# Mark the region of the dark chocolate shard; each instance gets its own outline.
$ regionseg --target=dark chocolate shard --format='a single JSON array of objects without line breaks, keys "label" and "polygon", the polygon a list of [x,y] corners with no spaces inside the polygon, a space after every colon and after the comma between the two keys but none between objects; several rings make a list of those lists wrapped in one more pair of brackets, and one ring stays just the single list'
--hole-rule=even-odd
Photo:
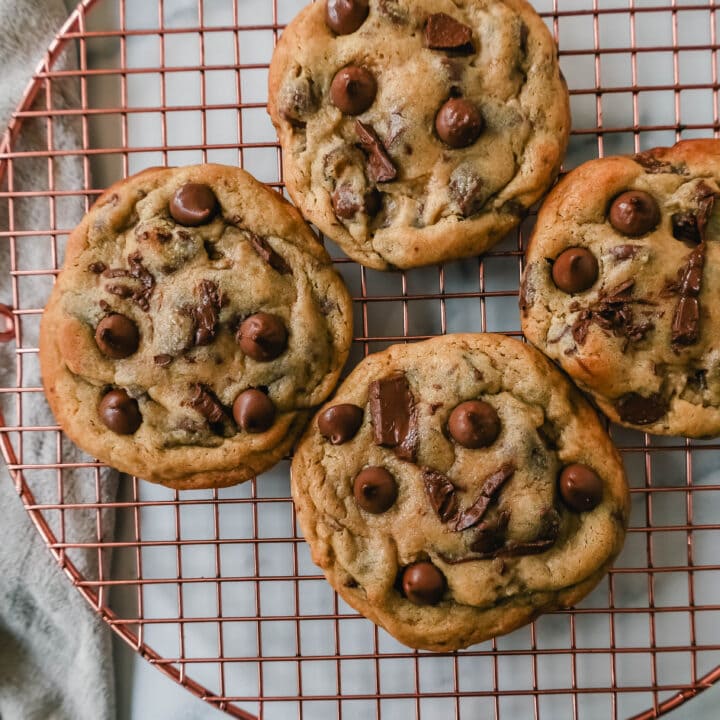
[{"label": "dark chocolate shard", "polygon": [[196,305],[184,307],[184,312],[193,319],[193,343],[196,347],[210,344],[216,336],[220,310],[224,303],[224,299],[215,282],[208,280],[202,280],[197,288],[198,301]]},{"label": "dark chocolate shard", "polygon": [[404,373],[376,381],[370,385],[369,396],[369,407],[372,421],[374,441],[377,445],[393,448],[397,456],[403,460],[414,461],[416,457],[418,438],[417,418],[414,398]]},{"label": "dark chocolate shard", "polygon": [[695,214],[691,212],[680,212],[672,215],[671,219],[673,231],[673,236],[678,240],[695,244],[701,243],[701,239],[697,224],[697,218]]},{"label": "dark chocolate shard", "polygon": [[283,257],[278,254],[270,245],[267,240],[249,231],[246,231],[253,247],[259,256],[271,267],[281,274],[292,274],[292,270]]},{"label": "dark chocolate shard", "polygon": [[484,555],[492,555],[502,548],[505,543],[505,533],[509,523],[510,515],[510,511],[503,511],[493,520],[488,520],[481,523],[477,528],[477,536],[469,546],[472,551]]},{"label": "dark chocolate shard", "polygon": [[676,349],[680,346],[687,346],[695,343],[699,340],[700,320],[700,303],[699,299],[707,246],[703,241],[696,249],[692,251],[683,270],[679,286],[679,292],[680,296],[674,313],[671,330],[672,346]]},{"label": "dark chocolate shard", "polygon": [[615,406],[618,413],[622,421],[637,425],[645,425],[653,423],[657,421],[667,413],[669,407],[668,402],[664,397],[659,394],[653,394],[648,397],[641,396],[637,393],[632,392],[622,396],[616,401]]},{"label": "dark chocolate shard", "polygon": [[128,256],[129,270],[120,268],[116,269],[106,269],[102,272],[102,276],[109,279],[122,278],[138,281],[138,286],[112,285],[105,286],[108,292],[124,299],[131,298],[146,313],[149,309],[149,302],[155,287],[155,277],[142,265],[142,256],[138,251]]},{"label": "dark chocolate shard", "polygon": [[423,468],[423,477],[425,490],[431,505],[442,522],[446,523],[454,519],[457,513],[458,508],[456,490],[451,481],[443,474],[429,468]]},{"label": "dark chocolate shard", "polygon": [[356,120],[355,128],[362,147],[368,154],[368,173],[371,179],[375,182],[387,182],[396,178],[398,173],[396,168],[393,162],[379,137],[372,126],[363,123],[359,120]]},{"label": "dark chocolate shard", "polygon": [[429,16],[425,28],[425,40],[427,48],[442,50],[473,50],[472,43],[472,32],[471,28],[461,23],[445,13],[437,13]]},{"label": "dark chocolate shard", "polygon": [[514,475],[516,468],[512,462],[504,464],[496,471],[489,476],[484,482],[479,495],[473,504],[464,510],[460,514],[455,524],[454,529],[458,533],[475,526],[481,521],[491,502],[502,486]]},{"label": "dark chocolate shard", "polygon": [[685,175],[689,174],[687,168],[684,164],[680,165],[674,165],[666,161],[660,160],[654,155],[652,151],[647,151],[633,156],[633,160],[644,168],[646,173],[653,174],[671,173],[672,174]]},{"label": "dark chocolate shard", "polygon": [[205,418],[211,425],[221,423],[227,419],[227,415],[222,405],[211,390],[200,383],[195,383],[191,388],[191,394],[188,400],[188,404]]}]

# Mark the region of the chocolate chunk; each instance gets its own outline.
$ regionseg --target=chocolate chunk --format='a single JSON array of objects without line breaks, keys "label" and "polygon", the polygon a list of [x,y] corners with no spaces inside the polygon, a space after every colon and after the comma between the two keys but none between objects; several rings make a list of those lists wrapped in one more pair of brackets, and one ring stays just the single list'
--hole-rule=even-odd
[{"label": "chocolate chunk", "polygon": [[368,173],[370,178],[375,182],[387,182],[397,178],[397,170],[392,160],[389,156],[382,142],[372,126],[363,123],[359,120],[356,120],[355,128],[362,147],[368,154]]},{"label": "chocolate chunk", "polygon": [[339,184],[336,188],[331,197],[332,205],[336,216],[341,219],[353,219],[362,208],[362,204],[359,195],[354,191],[352,187],[346,184]]},{"label": "chocolate chunk", "polygon": [[470,146],[478,139],[484,128],[484,119],[478,107],[471,102],[463,98],[451,98],[442,106],[436,116],[435,123],[436,131],[441,140],[454,149],[464,148]]},{"label": "chocolate chunk", "polygon": [[102,353],[113,359],[122,359],[133,355],[138,349],[140,337],[137,325],[129,318],[121,314],[114,313],[102,319],[96,328],[95,335],[96,342]]},{"label": "chocolate chunk", "polygon": [[198,226],[210,222],[218,210],[218,201],[212,189],[205,184],[193,183],[188,183],[177,189],[169,203],[169,212],[175,221],[185,226]]},{"label": "chocolate chunk", "polygon": [[292,274],[292,270],[285,260],[272,248],[267,240],[247,230],[249,238],[251,244],[260,257],[271,267],[281,274]]},{"label": "chocolate chunk", "polygon": [[369,13],[369,0],[327,0],[326,11],[326,23],[330,29],[339,35],[346,35],[354,33],[365,21]]},{"label": "chocolate chunk", "polygon": [[393,448],[397,456],[403,460],[414,461],[416,456],[418,441],[418,434],[415,401],[405,376],[401,374],[372,382],[369,391],[369,403],[375,444]]},{"label": "chocolate chunk", "polygon": [[220,310],[224,303],[224,299],[215,282],[208,280],[202,280],[196,289],[198,297],[197,305],[183,307],[184,313],[190,316],[193,322],[193,344],[198,347],[210,344],[216,336]]},{"label": "chocolate chunk", "polygon": [[402,574],[402,587],[405,597],[414,604],[419,606],[432,605],[437,605],[441,600],[446,588],[446,581],[442,572],[429,561],[421,561],[408,566]]},{"label": "chocolate chunk", "polygon": [[505,543],[505,533],[509,523],[510,515],[510,511],[504,511],[498,514],[494,521],[489,520],[482,523],[477,527],[477,537],[471,542],[469,546],[472,551],[484,555],[492,555],[502,548]]},{"label": "chocolate chunk", "polygon": [[640,246],[629,244],[623,244],[611,248],[610,253],[618,260],[626,260],[634,258],[640,250]]},{"label": "chocolate chunk", "polygon": [[124,389],[114,389],[104,395],[98,407],[98,413],[103,423],[112,431],[120,435],[131,435],[135,433],[142,423],[142,418],[137,401],[129,396]]},{"label": "chocolate chunk", "polygon": [[583,292],[593,286],[598,278],[599,268],[596,257],[587,248],[573,247],[562,252],[555,260],[552,266],[552,278],[556,286],[565,293],[574,294]]},{"label": "chocolate chunk", "polygon": [[450,415],[448,423],[448,429],[450,434],[456,442],[466,448],[475,449],[487,447],[493,443],[499,435],[501,426],[500,419],[494,407],[486,402],[476,400],[462,403],[455,408]]},{"label": "chocolate chunk", "polygon": [[173,356],[166,354],[162,354],[154,356],[154,363],[161,367],[166,367],[170,365],[173,361]]},{"label": "chocolate chunk", "polygon": [[646,173],[653,174],[671,173],[674,174],[685,175],[688,173],[686,165],[681,165],[675,166],[668,162],[660,160],[653,155],[651,150],[647,152],[640,153],[633,156],[633,160],[644,168]]},{"label": "chocolate chunk", "polygon": [[700,236],[701,240],[705,240],[706,229],[715,204],[715,193],[707,184],[701,181],[696,188],[696,195],[698,200],[697,223],[698,232]]},{"label": "chocolate chunk", "polygon": [[648,397],[633,392],[622,396],[616,401],[615,406],[622,421],[637,425],[646,425],[656,422],[666,414],[669,406],[667,400],[658,394],[654,394]]},{"label": "chocolate chunk", "polygon": [[276,359],[287,349],[288,334],[284,322],[280,317],[268,313],[260,312],[249,317],[244,320],[237,331],[236,338],[242,352],[257,361],[265,362]]},{"label": "chocolate chunk", "polygon": [[233,416],[238,425],[245,431],[251,433],[262,433],[269,429],[274,422],[276,410],[272,400],[264,393],[256,389],[248,389],[239,394],[233,403]]},{"label": "chocolate chunk", "polygon": [[352,404],[339,404],[329,408],[319,415],[317,423],[320,433],[334,445],[344,444],[354,437],[362,424],[364,414],[361,408]]},{"label": "chocolate chunk", "polygon": [[278,97],[278,106],[281,116],[292,125],[299,128],[306,126],[308,116],[317,110],[319,101],[313,80],[304,73],[287,80],[280,90]]},{"label": "chocolate chunk", "polygon": [[107,269],[102,272],[103,277],[112,279],[117,278],[126,278],[139,281],[139,286],[134,289],[128,286],[114,285],[105,286],[108,292],[124,299],[131,298],[146,313],[149,309],[149,302],[155,287],[155,277],[142,265],[142,257],[140,253],[136,252],[128,256],[129,270],[120,268],[116,269]]},{"label": "chocolate chunk", "polygon": [[374,102],[377,92],[377,83],[373,74],[365,68],[357,65],[349,65],[338,71],[333,80],[330,89],[331,101],[343,113],[349,115],[359,115],[366,111]]},{"label": "chocolate chunk", "polygon": [[472,32],[471,28],[459,22],[452,17],[444,13],[437,13],[429,16],[425,28],[425,40],[427,48],[444,50],[459,49],[472,49]]},{"label": "chocolate chunk", "polygon": [[187,404],[203,416],[211,425],[220,423],[227,418],[227,416],[224,408],[212,391],[207,387],[199,383],[195,383],[191,388],[191,394],[187,402]]},{"label": "chocolate chunk", "polygon": [[672,347],[693,345],[699,340],[700,321],[700,303],[699,298],[706,254],[706,245],[703,241],[696,249],[692,251],[682,272],[679,287],[680,297],[674,313],[671,331]]},{"label": "chocolate chunk", "polygon": [[423,468],[423,479],[426,494],[432,507],[442,522],[446,523],[454,519],[457,513],[458,509],[456,490],[451,481],[443,474],[429,468]]},{"label": "chocolate chunk", "polygon": [[677,240],[697,244],[701,242],[701,237],[697,225],[697,218],[694,212],[681,212],[673,214],[671,218],[673,235]]},{"label": "chocolate chunk", "polygon": [[106,270],[107,266],[102,262],[92,262],[88,267],[89,271],[95,274],[101,274]]},{"label": "chocolate chunk", "polygon": [[594,470],[583,464],[576,463],[564,467],[559,476],[559,493],[565,504],[571,509],[579,513],[593,510],[601,502],[603,494],[603,482]]},{"label": "chocolate chunk", "polygon": [[613,200],[609,212],[609,219],[612,226],[622,234],[633,237],[641,236],[655,229],[660,222],[661,218],[660,209],[655,199],[649,194],[643,191],[632,190],[621,194]]},{"label": "chocolate chunk", "polygon": [[372,514],[381,514],[385,512],[395,503],[398,493],[397,483],[392,474],[382,467],[369,467],[362,470],[355,478],[353,489],[355,501],[365,511]]},{"label": "chocolate chunk", "polygon": [[461,513],[454,527],[455,532],[461,532],[478,524],[484,515],[495,495],[501,488],[514,474],[516,469],[513,463],[506,463],[487,478],[484,482],[479,495],[475,502]]},{"label": "chocolate chunk", "polygon": [[478,212],[482,209],[485,199],[485,188],[482,180],[473,169],[460,165],[452,172],[448,189],[450,198],[458,204],[460,211],[464,217],[468,217]]}]

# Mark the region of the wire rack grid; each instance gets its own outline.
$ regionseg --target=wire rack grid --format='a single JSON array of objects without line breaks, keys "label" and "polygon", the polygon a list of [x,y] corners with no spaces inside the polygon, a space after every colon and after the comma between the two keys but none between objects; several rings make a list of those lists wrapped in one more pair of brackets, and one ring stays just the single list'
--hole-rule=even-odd
[{"label": "wire rack grid", "polygon": [[[119,636],[170,677],[231,716],[275,718],[558,718],[657,717],[707,688],[720,676],[720,570],[715,551],[720,533],[719,443],[655,437],[610,427],[628,468],[634,509],[625,550],[607,578],[578,608],[549,614],[506,637],[453,654],[412,653],[351,610],[331,590],[312,563],[295,521],[288,489],[288,459],[256,481],[220,491],[173,492],[135,478],[121,478],[69,445],[44,403],[37,366],[37,326],[74,217],[86,210],[107,184],[148,166],[210,161],[241,165],[267,183],[283,188],[279,149],[265,112],[267,68],[275,41],[304,0],[154,0],[83,0],[61,30],[35,76],[2,141],[0,205],[8,220],[0,235],[3,271],[0,344],[10,365],[0,375],[0,443],[16,488],[45,542],[74,585]],[[718,136],[718,7],[713,0],[535,0],[534,4],[558,40],[561,63],[571,90],[574,126],[566,170],[592,157],[674,143],[679,138]],[[516,293],[532,217],[484,258],[400,273],[379,273],[357,266],[327,244],[355,299],[356,334],[349,368],[364,355],[391,344],[456,331],[497,331],[520,336]]]}]

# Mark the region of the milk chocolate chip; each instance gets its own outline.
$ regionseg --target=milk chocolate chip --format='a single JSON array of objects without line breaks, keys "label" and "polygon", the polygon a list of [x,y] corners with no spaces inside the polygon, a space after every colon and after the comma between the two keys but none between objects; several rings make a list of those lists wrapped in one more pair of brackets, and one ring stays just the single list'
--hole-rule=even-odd
[{"label": "milk chocolate chip", "polygon": [[320,433],[334,445],[344,444],[354,437],[362,424],[364,412],[361,408],[352,404],[339,404],[329,408],[320,415],[317,422]]},{"label": "milk chocolate chip", "polygon": [[363,67],[355,65],[349,65],[338,71],[332,82],[330,92],[332,102],[340,111],[348,115],[359,115],[366,111],[374,102],[377,92],[377,83],[372,73]]},{"label": "milk chocolate chip", "polygon": [[115,389],[107,393],[102,399],[98,407],[98,413],[103,423],[112,431],[120,435],[131,435],[135,433],[142,423],[142,417],[136,400],[130,397],[126,391],[121,389]]},{"label": "milk chocolate chip", "polygon": [[425,39],[427,48],[444,50],[459,49],[464,49],[471,45],[472,37],[472,29],[459,22],[452,17],[444,13],[430,14],[425,27]]},{"label": "milk chocolate chip", "polygon": [[655,199],[648,192],[632,190],[622,193],[612,202],[609,213],[609,219],[612,226],[617,230],[627,236],[635,237],[643,235],[655,229],[660,222],[661,216],[659,207]]},{"label": "milk chocolate chip", "polygon": [[380,514],[386,512],[395,502],[398,492],[397,484],[394,477],[383,467],[368,467],[361,471],[355,478],[353,491],[356,502],[365,511],[372,514]]},{"label": "milk chocolate chip", "polygon": [[118,313],[105,316],[96,327],[95,336],[96,343],[103,354],[113,359],[121,359],[129,357],[137,351],[139,344],[139,332],[135,323],[130,318]]},{"label": "milk chocolate chip", "polygon": [[369,0],[327,0],[326,11],[326,23],[329,28],[339,35],[345,35],[353,33],[364,23],[369,13]]},{"label": "milk chocolate chip", "polygon": [[558,256],[552,266],[552,277],[555,284],[560,290],[569,294],[580,293],[590,288],[597,280],[599,269],[597,260],[591,252],[584,248],[569,248]]},{"label": "milk chocolate chip", "polygon": [[402,590],[409,601],[416,605],[435,605],[440,602],[445,591],[446,581],[442,572],[429,561],[421,561],[408,566],[404,571],[402,577]]},{"label": "milk chocolate chip", "polygon": [[250,316],[244,320],[237,331],[236,338],[242,352],[257,361],[266,362],[277,358],[284,352],[287,346],[288,333],[282,319],[272,314],[261,312]]},{"label": "milk chocolate chip", "polygon": [[248,389],[238,395],[233,404],[233,416],[237,424],[245,431],[251,433],[263,433],[271,427],[275,418],[275,407],[270,398],[260,390],[254,389]]},{"label": "milk chocolate chip", "polygon": [[571,509],[577,512],[588,512],[598,506],[602,499],[603,491],[603,484],[596,472],[586,465],[576,463],[566,466],[561,472],[559,478],[559,492],[565,504]]},{"label": "milk chocolate chip", "polygon": [[188,226],[197,226],[208,223],[216,213],[218,203],[214,192],[207,185],[196,183],[187,183],[179,188],[170,200],[169,207],[170,214],[176,222]]},{"label": "milk chocolate chip", "polygon": [[440,109],[435,120],[436,131],[441,140],[451,147],[457,149],[471,145],[478,139],[484,128],[483,116],[477,106],[464,98],[451,98]]},{"label": "milk chocolate chip", "polygon": [[496,440],[500,431],[500,419],[494,407],[486,402],[476,400],[461,403],[452,411],[448,423],[448,429],[450,434],[456,442],[466,448],[477,449],[489,446]]}]

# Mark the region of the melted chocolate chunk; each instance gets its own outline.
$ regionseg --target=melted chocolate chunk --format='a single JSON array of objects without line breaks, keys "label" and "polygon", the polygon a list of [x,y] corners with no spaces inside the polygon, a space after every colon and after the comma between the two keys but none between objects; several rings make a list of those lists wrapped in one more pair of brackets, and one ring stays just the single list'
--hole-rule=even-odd
[{"label": "melted chocolate chunk", "polygon": [[672,215],[671,220],[672,224],[673,236],[678,240],[695,244],[699,244],[701,239],[697,224],[697,217],[695,213],[689,212],[680,212]]},{"label": "melted chocolate chunk", "polygon": [[307,117],[318,109],[319,102],[313,80],[305,75],[290,78],[281,88],[278,97],[278,105],[281,116],[296,128],[303,128],[307,125]]},{"label": "melted chocolate chunk", "polygon": [[112,431],[120,435],[131,435],[135,433],[142,423],[142,418],[137,401],[129,396],[124,389],[115,389],[104,395],[98,407],[98,413],[103,423]]},{"label": "melted chocolate chunk", "polygon": [[622,396],[616,401],[615,406],[618,413],[622,421],[637,425],[645,425],[653,423],[659,420],[667,413],[669,406],[668,401],[659,394],[654,394],[648,397],[633,392]]},{"label": "melted chocolate chunk", "polygon": [[477,536],[469,546],[471,551],[485,555],[493,555],[505,545],[505,533],[509,523],[510,515],[510,511],[503,511],[493,520],[484,521],[477,528]]},{"label": "melted chocolate chunk", "polygon": [[705,183],[701,181],[696,188],[696,195],[698,200],[697,223],[698,232],[702,241],[706,240],[706,231],[709,220],[713,210],[716,198],[714,191]]},{"label": "melted chocolate chunk", "polygon": [[562,252],[553,262],[551,274],[554,283],[562,291],[569,294],[576,294],[586,291],[595,284],[599,271],[597,259],[588,249],[580,247],[573,247]]},{"label": "melted chocolate chunk", "polygon": [[210,344],[216,336],[220,310],[224,303],[224,299],[216,284],[212,281],[202,280],[196,290],[198,297],[197,305],[184,307],[183,311],[193,319],[193,344],[198,347]]},{"label": "melted chocolate chunk", "polygon": [[418,441],[417,419],[414,399],[405,375],[396,375],[371,383],[369,390],[369,403],[375,444],[393,448],[397,456],[403,460],[414,461],[416,456]]},{"label": "melted chocolate chunk", "polygon": [[112,359],[123,359],[131,356],[137,351],[140,339],[138,327],[130,318],[121,314],[115,313],[104,317],[96,327],[95,336],[96,343],[103,354]]},{"label": "melted chocolate chunk", "polygon": [[211,426],[221,423],[228,418],[224,408],[212,391],[207,387],[199,383],[197,383],[191,386],[191,394],[187,402],[189,406],[193,408],[205,418]]},{"label": "melted chocolate chunk", "polygon": [[339,184],[336,188],[331,197],[332,205],[337,218],[349,220],[354,218],[359,211],[363,211],[370,216],[376,215],[380,207],[380,194],[374,189],[365,194],[364,198],[354,191],[352,187],[346,184]]},{"label": "melted chocolate chunk", "polygon": [[238,395],[233,404],[233,416],[238,425],[245,431],[251,433],[262,433],[269,429],[274,423],[276,411],[272,400],[262,391],[255,389],[248,389]]},{"label": "melted chocolate chunk", "polygon": [[162,354],[154,356],[154,363],[161,367],[168,367],[173,361],[173,356],[166,354]]},{"label": "melted chocolate chunk", "polygon": [[273,360],[280,356],[287,348],[288,332],[282,319],[272,314],[261,312],[244,319],[237,332],[236,339],[242,352],[257,361],[264,362]]},{"label": "melted chocolate chunk", "polygon": [[441,107],[436,116],[435,123],[436,132],[442,141],[454,149],[466,148],[476,142],[485,127],[485,123],[481,111],[475,104],[464,98],[451,98]]},{"label": "melted chocolate chunk", "polygon": [[540,530],[536,539],[532,541],[519,543],[508,543],[502,548],[494,554],[494,557],[513,557],[537,554],[541,553],[553,546],[557,540],[560,529],[560,517],[556,510],[551,508],[544,513],[541,519]]},{"label": "melted chocolate chunk", "polygon": [[484,184],[481,178],[471,169],[461,165],[452,172],[449,185],[449,195],[458,205],[463,217],[468,217],[478,212],[482,209],[485,200],[484,195]]},{"label": "melted chocolate chunk", "polygon": [[109,279],[126,278],[139,281],[139,287],[134,288],[121,285],[106,285],[106,291],[124,299],[131,298],[146,313],[149,309],[149,302],[155,287],[155,277],[142,265],[142,257],[140,253],[136,252],[128,257],[129,269],[107,269],[103,271],[102,276]]},{"label": "melted chocolate chunk", "polygon": [[425,43],[428,48],[443,50],[458,50],[463,49],[472,51],[472,29],[444,13],[438,13],[430,15],[425,26]]},{"label": "melted chocolate chunk", "polygon": [[486,479],[475,502],[461,513],[456,522],[454,528],[455,532],[461,532],[478,524],[482,519],[490,504],[494,497],[505,483],[514,475],[516,469],[513,463],[506,463]]},{"label": "melted chocolate chunk", "polygon": [[89,271],[95,274],[101,274],[106,270],[107,266],[102,262],[94,262],[89,265],[88,268]]},{"label": "melted chocolate chunk", "polygon": [[170,214],[176,222],[186,226],[198,226],[210,222],[218,210],[218,201],[212,189],[208,185],[197,183],[187,183],[179,188],[170,200],[169,209]]},{"label": "melted chocolate chunk", "polygon": [[446,580],[441,571],[430,562],[424,561],[415,563],[405,568],[402,576],[402,589],[405,596],[412,603],[419,606],[434,605],[438,604],[441,600],[446,588]]},{"label": "melted chocolate chunk", "polygon": [[427,496],[431,505],[441,521],[445,523],[449,522],[456,517],[458,509],[456,490],[451,481],[443,474],[429,468],[423,468],[422,472],[425,490]]},{"label": "melted chocolate chunk", "polygon": [[381,514],[387,511],[395,503],[398,493],[397,481],[384,467],[369,467],[364,469],[356,476],[353,487],[354,498],[359,507],[371,514]]},{"label": "melted chocolate chunk", "polygon": [[355,128],[362,147],[368,154],[368,173],[371,179],[375,182],[387,182],[396,178],[398,173],[396,168],[392,160],[389,156],[382,142],[372,126],[363,123],[359,120],[356,120]]},{"label": "melted chocolate chunk", "polygon": [[329,28],[339,35],[346,35],[351,34],[358,30],[365,21],[369,13],[369,0],[327,0],[326,11],[326,23]]},{"label": "melted chocolate chunk", "polygon": [[267,240],[247,230],[250,242],[257,253],[267,264],[281,274],[292,274],[292,269],[287,263],[270,245]]},{"label": "melted chocolate chunk", "polygon": [[646,152],[637,154],[633,156],[633,160],[644,168],[646,173],[653,174],[671,173],[672,174],[684,175],[688,174],[686,166],[682,165],[675,166],[668,162],[660,160],[653,155],[651,150]]},{"label": "melted chocolate chunk", "polygon": [[357,433],[363,421],[364,414],[362,408],[352,404],[339,404],[329,408],[319,415],[317,423],[320,433],[334,445],[344,444],[352,439]]},{"label": "melted chocolate chunk", "polygon": [[674,313],[671,330],[672,344],[676,350],[679,346],[687,346],[695,343],[699,340],[700,318],[700,303],[699,298],[707,248],[706,243],[702,242],[696,249],[692,251],[685,266],[682,271],[679,287],[680,297]]},{"label": "melted chocolate chunk", "polygon": [[331,83],[330,94],[332,102],[342,113],[353,116],[361,114],[371,107],[377,94],[377,83],[373,74],[365,68],[357,65],[349,65],[339,70]]}]

